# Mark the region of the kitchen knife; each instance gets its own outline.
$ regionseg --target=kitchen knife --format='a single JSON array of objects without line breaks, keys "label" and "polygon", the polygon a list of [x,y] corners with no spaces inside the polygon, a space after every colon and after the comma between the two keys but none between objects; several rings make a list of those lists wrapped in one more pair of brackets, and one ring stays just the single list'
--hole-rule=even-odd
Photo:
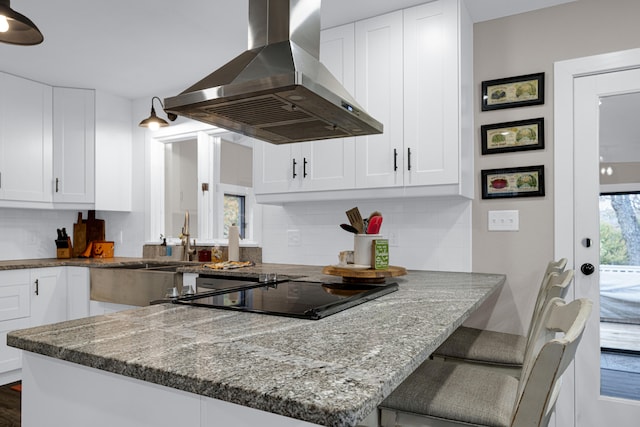
[{"label": "kitchen knife", "polygon": [[345,223],[341,224],[340,223],[340,227],[345,230],[352,233],[357,234],[358,234],[358,230],[354,227],[348,224],[343,224]]}]

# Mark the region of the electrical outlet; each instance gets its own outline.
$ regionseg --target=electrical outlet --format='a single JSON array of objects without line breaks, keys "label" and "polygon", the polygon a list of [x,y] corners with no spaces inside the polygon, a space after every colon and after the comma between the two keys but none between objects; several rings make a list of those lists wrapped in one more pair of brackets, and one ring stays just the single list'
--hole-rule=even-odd
[{"label": "electrical outlet", "polygon": [[399,246],[398,240],[398,231],[394,229],[395,230],[389,230],[387,234],[387,238],[389,242],[389,246],[391,247],[395,247]]},{"label": "electrical outlet", "polygon": [[503,210],[499,211],[488,211],[488,231],[519,231],[519,210]]},{"label": "electrical outlet", "polygon": [[288,246],[293,247],[297,246],[301,246],[301,237],[300,230],[287,230],[287,232]]}]

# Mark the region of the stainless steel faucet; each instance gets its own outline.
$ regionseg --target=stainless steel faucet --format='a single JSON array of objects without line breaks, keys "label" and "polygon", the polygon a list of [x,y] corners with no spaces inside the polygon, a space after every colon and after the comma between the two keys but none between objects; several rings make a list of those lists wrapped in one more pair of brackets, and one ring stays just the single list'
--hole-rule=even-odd
[{"label": "stainless steel faucet", "polygon": [[[184,225],[182,229],[181,237],[182,245],[184,246],[183,257],[183,261],[191,261],[194,254],[195,256],[196,251],[195,247],[191,248],[190,236],[189,233],[189,213],[187,209],[185,212],[185,218]],[[195,245],[195,239],[194,241],[194,247]]]}]

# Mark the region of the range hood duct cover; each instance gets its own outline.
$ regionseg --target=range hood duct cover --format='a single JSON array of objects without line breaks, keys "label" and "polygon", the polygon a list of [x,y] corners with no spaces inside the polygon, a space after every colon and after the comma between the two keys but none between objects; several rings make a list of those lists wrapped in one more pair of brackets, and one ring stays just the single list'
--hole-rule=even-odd
[{"label": "range hood duct cover", "polygon": [[165,111],[170,112],[273,143],[279,144],[382,133],[383,125],[367,114],[340,83],[319,60],[320,36],[320,0],[249,0],[249,45],[247,50],[222,67],[176,96],[165,99]]}]

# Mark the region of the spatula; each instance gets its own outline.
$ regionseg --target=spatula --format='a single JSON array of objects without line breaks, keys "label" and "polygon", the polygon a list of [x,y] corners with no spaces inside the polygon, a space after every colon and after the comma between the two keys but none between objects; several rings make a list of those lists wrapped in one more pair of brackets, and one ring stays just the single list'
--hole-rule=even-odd
[{"label": "spatula", "polygon": [[362,217],[358,208],[355,207],[345,212],[352,226],[357,229],[359,234],[364,234],[364,223]]}]

